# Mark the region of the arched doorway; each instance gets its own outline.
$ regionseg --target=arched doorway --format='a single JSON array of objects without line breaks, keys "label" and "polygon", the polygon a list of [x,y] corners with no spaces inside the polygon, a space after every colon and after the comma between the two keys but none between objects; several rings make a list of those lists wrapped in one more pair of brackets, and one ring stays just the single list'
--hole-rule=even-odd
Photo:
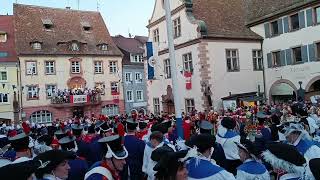
[{"label": "arched doorway", "polygon": [[269,93],[270,102],[277,104],[290,101],[295,101],[296,99],[296,95],[297,89],[293,83],[291,81],[287,80],[278,80],[280,81],[276,81],[271,87]]},{"label": "arched doorway", "polygon": [[306,100],[310,100],[313,103],[319,103],[320,101],[320,76],[318,76],[314,78],[307,84],[306,89]]},{"label": "arched doorway", "polygon": [[84,88],[86,87],[86,81],[81,77],[73,77],[69,79],[67,83],[69,89],[73,89]]},{"label": "arched doorway", "polygon": [[30,115],[30,122],[37,123],[35,124],[40,124],[51,123],[53,119],[53,116],[51,112],[46,110],[43,110],[35,112]]}]

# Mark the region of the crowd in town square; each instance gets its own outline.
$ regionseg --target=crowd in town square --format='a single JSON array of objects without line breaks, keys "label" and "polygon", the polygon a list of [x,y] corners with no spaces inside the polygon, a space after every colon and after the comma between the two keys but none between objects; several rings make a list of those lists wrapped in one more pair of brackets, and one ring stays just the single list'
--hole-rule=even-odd
[{"label": "crowd in town square", "polygon": [[268,180],[272,179],[289,180],[298,179],[307,180],[320,179],[320,109],[317,105],[301,101],[271,106],[265,105],[245,106],[223,112],[200,112],[184,113],[182,118],[183,138],[178,135],[178,130],[174,116],[166,114],[160,116],[151,114],[147,115],[139,114],[113,116],[97,115],[92,114],[91,117],[76,117],[67,121],[57,120],[51,124],[47,125],[36,124],[25,121],[20,125],[12,126],[3,124],[1,128],[0,145],[1,149],[0,170],[0,179],[29,180],[35,179],[52,180],[68,179],[73,180],[99,180],[103,179],[112,180],[146,180],[184,180],[188,179],[217,180]]}]

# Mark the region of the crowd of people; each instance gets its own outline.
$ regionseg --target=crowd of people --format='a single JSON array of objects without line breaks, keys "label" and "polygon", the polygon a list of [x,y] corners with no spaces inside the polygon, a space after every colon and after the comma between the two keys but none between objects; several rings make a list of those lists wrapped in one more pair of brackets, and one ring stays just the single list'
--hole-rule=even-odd
[{"label": "crowd of people", "polygon": [[0,165],[0,179],[7,179],[22,180],[26,179],[57,180],[63,179],[74,180],[100,180],[104,179],[111,180],[193,180],[197,179],[206,180],[269,180],[274,179],[287,180],[291,179],[320,180],[320,128],[319,109],[311,104],[300,102],[272,106],[265,105],[250,107],[241,107],[233,111],[229,110],[223,113],[219,113],[212,111],[207,113],[195,112],[183,116],[183,138],[178,136],[175,118],[171,115],[138,115],[109,117],[102,115],[98,117],[82,118],[75,117],[72,121],[62,122],[58,120],[49,126],[43,125],[32,125],[27,122],[22,123],[21,128],[2,125],[0,139],[1,154]]},{"label": "crowd of people", "polygon": [[90,102],[94,102],[97,100],[97,96],[96,95],[100,93],[100,89],[91,89],[83,88],[85,89],[77,88],[79,89],[75,88],[77,89],[72,89],[56,90],[56,91],[52,93],[52,102],[56,104],[69,103],[71,102],[71,98],[70,97],[74,95],[85,95],[89,96],[90,100]]}]

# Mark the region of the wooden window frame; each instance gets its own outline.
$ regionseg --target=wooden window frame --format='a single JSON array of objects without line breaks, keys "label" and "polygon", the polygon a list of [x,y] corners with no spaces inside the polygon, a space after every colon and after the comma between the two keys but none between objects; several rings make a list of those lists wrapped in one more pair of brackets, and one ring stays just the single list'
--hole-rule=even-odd
[{"label": "wooden window frame", "polygon": [[27,101],[34,100],[39,100],[40,95],[38,90],[37,95],[37,97],[35,98],[29,98],[29,87],[36,87],[37,91],[39,88],[39,84],[32,84],[30,85],[26,85],[27,91],[27,93],[26,98],[27,96]]},{"label": "wooden window frame", "polygon": [[[93,65],[94,63],[94,68],[93,66],[94,70],[94,74],[104,74],[103,61],[97,60],[98,61],[94,61]],[[96,63],[101,63],[101,72],[96,72]]]},{"label": "wooden window frame", "polygon": [[[27,76],[31,76],[39,74],[38,73],[38,64],[37,60],[26,60],[25,63],[25,75]],[[34,74],[30,73],[32,74],[28,74],[28,63],[33,63],[31,62],[35,63],[35,72]]]},{"label": "wooden window frame", "polygon": [[57,85],[58,84],[46,84],[45,87],[46,99],[51,99],[52,97],[53,96],[48,96],[48,91],[47,93],[48,86],[54,86],[57,88],[55,90],[57,91],[58,90]]},{"label": "wooden window frame", "polygon": [[[56,75],[56,61],[54,60],[46,60],[44,63],[44,69],[45,75]],[[47,67],[46,63],[48,62],[53,62],[54,63],[53,68],[54,68],[53,71],[55,72],[51,73],[47,73],[46,69],[47,71]]]},{"label": "wooden window frame", "polygon": [[[226,64],[227,72],[239,72],[240,70],[240,66],[239,51],[238,49],[227,49],[225,50]],[[233,59],[236,58],[237,63],[237,67],[235,69],[234,66]],[[228,64],[228,59],[230,59],[231,63],[231,68],[229,71]],[[234,51],[236,52],[236,56],[234,57],[232,54],[233,50]],[[230,55],[228,58],[228,51],[230,51]]]},{"label": "wooden window frame", "polygon": [[[256,65],[258,66],[255,67],[253,62],[253,70],[256,71],[263,71],[264,67],[263,61],[263,57],[262,50],[260,49],[254,49],[252,50],[252,54],[253,58],[252,56],[253,61],[256,61]],[[261,69],[259,68],[256,67],[260,67],[259,64],[259,59],[261,62]],[[258,52],[260,51],[261,56],[258,56]],[[255,56],[253,55],[254,53],[255,55]]]}]

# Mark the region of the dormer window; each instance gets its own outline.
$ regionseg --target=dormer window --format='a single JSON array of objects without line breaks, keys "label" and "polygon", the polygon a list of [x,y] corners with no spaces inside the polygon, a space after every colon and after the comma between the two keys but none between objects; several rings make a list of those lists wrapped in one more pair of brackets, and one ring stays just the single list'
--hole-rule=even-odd
[{"label": "dormer window", "polygon": [[70,47],[72,51],[79,51],[79,44],[75,42],[72,42],[71,45],[71,47]]},{"label": "dormer window", "polygon": [[0,42],[6,42],[7,40],[7,33],[2,31],[0,31]]},{"label": "dormer window", "polygon": [[42,46],[40,42],[32,42],[31,45],[32,48],[36,50],[41,50]]},{"label": "dormer window", "polygon": [[103,51],[107,51],[108,49],[108,44],[104,43],[102,44],[97,45],[98,48]]},{"label": "dormer window", "polygon": [[51,20],[49,19],[42,19],[42,21],[43,25],[46,30],[52,30],[53,26],[53,24]]},{"label": "dormer window", "polygon": [[84,31],[88,32],[92,30],[92,28],[90,24],[88,23],[90,22],[81,22],[82,26]]}]

